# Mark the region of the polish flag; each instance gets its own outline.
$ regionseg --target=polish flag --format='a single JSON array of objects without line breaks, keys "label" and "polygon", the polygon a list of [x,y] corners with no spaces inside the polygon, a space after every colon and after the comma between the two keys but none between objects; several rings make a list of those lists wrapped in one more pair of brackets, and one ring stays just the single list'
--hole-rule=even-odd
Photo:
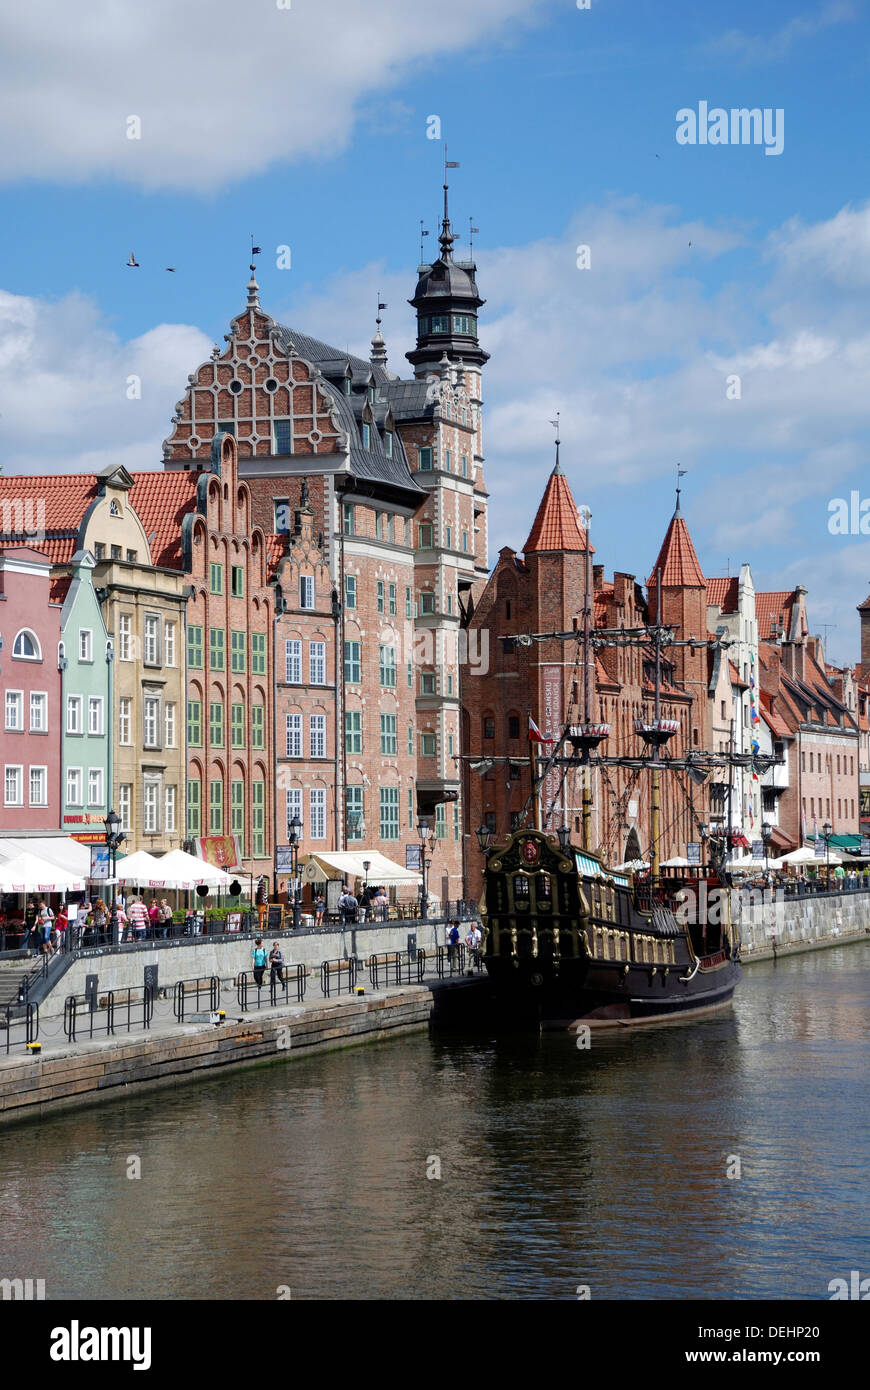
[{"label": "polish flag", "polygon": [[554,741],[550,738],[545,738],[541,733],[535,721],[529,716],[528,722],[529,726],[528,731],[528,736],[530,741],[538,743],[551,743]]}]

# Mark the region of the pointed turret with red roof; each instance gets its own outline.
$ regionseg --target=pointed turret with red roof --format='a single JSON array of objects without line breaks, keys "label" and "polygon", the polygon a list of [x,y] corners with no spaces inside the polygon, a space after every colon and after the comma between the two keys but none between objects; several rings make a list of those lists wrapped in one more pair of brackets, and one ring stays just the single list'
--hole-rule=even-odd
[{"label": "pointed turret with red roof", "polygon": [[[661,620],[663,625],[675,628],[677,640],[696,639],[707,640],[707,584],[680,506],[680,490],[678,486],[675,510],[647,584],[649,620],[653,624],[657,620],[660,584],[661,594]],[[674,647],[672,651],[677,681],[694,697],[694,719],[697,723],[697,746],[707,746],[707,653],[705,648]]]}]

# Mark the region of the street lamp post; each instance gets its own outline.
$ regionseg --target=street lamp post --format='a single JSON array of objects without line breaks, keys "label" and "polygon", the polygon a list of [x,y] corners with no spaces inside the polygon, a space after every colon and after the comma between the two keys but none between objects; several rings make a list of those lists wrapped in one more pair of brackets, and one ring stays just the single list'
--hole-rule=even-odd
[{"label": "street lamp post", "polygon": [[483,824],[477,829],[476,833],[481,851],[487,858],[492,833],[488,826]]},{"label": "street lamp post", "polygon": [[769,844],[772,837],[773,827],[771,823],[767,821],[762,821],[761,832],[764,848],[765,870],[765,878],[767,879],[769,872]]},{"label": "street lamp post", "polygon": [[822,827],[822,834],[825,840],[826,878],[826,888],[830,889],[830,861],[829,857],[830,849],[830,838],[833,831],[833,828],[830,822],[826,821]]},{"label": "street lamp post", "polygon": [[[428,870],[432,863],[431,855],[434,850],[435,840],[434,827],[422,816],[417,823],[417,831],[421,846],[422,884],[421,909],[421,919],[426,920],[428,916]],[[426,857],[427,844],[430,852],[430,858]]]},{"label": "street lamp post", "polygon": [[110,911],[110,937],[112,946],[118,946],[117,890],[117,850],[127,837],[120,830],[120,817],[111,809],[105,819],[105,842],[110,852],[111,860],[112,893]]},{"label": "street lamp post", "polygon": [[297,812],[293,816],[288,823],[288,843],[291,850],[291,863],[293,890],[293,930],[298,932],[300,925],[300,896],[298,880],[298,866],[299,846],[303,823]]}]

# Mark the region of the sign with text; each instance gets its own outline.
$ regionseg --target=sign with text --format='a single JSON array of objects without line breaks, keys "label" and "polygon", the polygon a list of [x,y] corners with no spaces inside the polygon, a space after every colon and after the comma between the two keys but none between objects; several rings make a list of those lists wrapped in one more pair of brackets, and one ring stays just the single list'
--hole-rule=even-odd
[{"label": "sign with text", "polygon": [[686,856],[689,864],[700,864],[701,860],[701,846],[700,842],[687,842],[687,852]]},{"label": "sign with text", "polygon": [[751,853],[753,859],[763,859],[765,854],[764,847],[764,842],[761,840],[752,840]]},{"label": "sign with text", "polygon": [[90,869],[89,878],[93,881],[99,881],[108,880],[110,872],[110,849],[104,845],[91,844],[90,849]]},{"label": "sign with text", "polygon": [[292,847],[288,846],[276,846],[276,873],[292,873],[293,863]]},{"label": "sign with text", "polygon": [[421,872],[422,869],[422,847],[420,844],[408,843],[405,847],[406,870]]},{"label": "sign with text", "polygon": [[866,857],[870,856],[870,837],[862,837],[860,844],[860,853],[862,857]]},{"label": "sign with text", "polygon": [[816,839],[814,847],[814,853],[816,858],[821,859],[825,859],[826,855],[826,848],[825,841],[821,839]]}]

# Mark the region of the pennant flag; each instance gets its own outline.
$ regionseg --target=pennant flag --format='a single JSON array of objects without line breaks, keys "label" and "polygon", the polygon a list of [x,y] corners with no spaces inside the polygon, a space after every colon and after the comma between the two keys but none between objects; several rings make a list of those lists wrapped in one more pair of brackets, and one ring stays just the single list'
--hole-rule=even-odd
[{"label": "pennant flag", "polygon": [[547,738],[543,736],[534,720],[529,715],[528,723],[529,727],[528,732],[529,741],[540,743],[553,743],[552,738]]}]

